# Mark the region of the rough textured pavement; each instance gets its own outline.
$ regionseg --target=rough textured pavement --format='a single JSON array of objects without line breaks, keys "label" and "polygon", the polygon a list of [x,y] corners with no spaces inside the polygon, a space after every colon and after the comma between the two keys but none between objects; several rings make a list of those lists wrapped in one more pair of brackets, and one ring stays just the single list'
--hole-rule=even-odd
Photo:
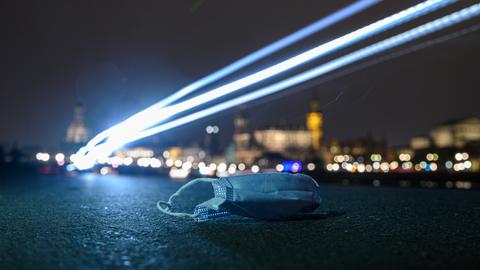
[{"label": "rough textured pavement", "polygon": [[[476,268],[480,262],[480,191],[440,190],[358,187],[322,186],[322,206],[312,219],[276,222],[267,222],[235,217],[202,223],[162,215],[155,207],[157,199],[165,199],[183,183],[153,177],[135,176],[103,176],[87,174],[74,177],[58,176],[0,176],[0,269],[95,269],[112,268],[157,269],[266,269],[270,268],[281,269],[381,269],[402,268],[459,269]],[[191,206],[207,198],[210,191],[207,185],[185,195],[184,207]]]}]

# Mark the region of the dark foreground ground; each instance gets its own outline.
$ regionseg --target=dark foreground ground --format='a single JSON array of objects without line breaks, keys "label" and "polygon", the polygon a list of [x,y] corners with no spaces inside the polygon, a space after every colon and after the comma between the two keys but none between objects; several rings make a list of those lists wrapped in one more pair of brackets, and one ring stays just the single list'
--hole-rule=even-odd
[{"label": "dark foreground ground", "polygon": [[[476,269],[480,263],[480,190],[464,190],[322,186],[323,203],[314,219],[277,222],[266,222],[234,217],[201,223],[162,215],[154,206],[158,199],[165,199],[183,183],[153,177],[131,176],[102,176],[90,174],[73,177],[59,176],[0,176],[0,269],[90,269],[113,268],[154,269],[253,269],[303,269],[406,269],[410,268],[425,269]],[[209,187],[204,186],[184,196],[186,207],[209,197]]]}]

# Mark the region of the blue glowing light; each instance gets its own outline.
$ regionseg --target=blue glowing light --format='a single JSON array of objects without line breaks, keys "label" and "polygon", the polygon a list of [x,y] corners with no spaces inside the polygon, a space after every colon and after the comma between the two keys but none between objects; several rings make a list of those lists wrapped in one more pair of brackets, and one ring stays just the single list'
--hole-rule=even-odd
[{"label": "blue glowing light", "polygon": [[392,37],[336,59],[279,82],[257,90],[251,93],[240,96],[197,112],[144,131],[129,138],[125,143],[133,141],[162,132],[216,113],[245,103],[280,91],[337,69],[381,52],[401,45],[426,35],[469,19],[480,14],[480,3],[425,24],[403,33]]},{"label": "blue glowing light", "polygon": [[[473,5],[473,6],[413,29],[404,33],[374,44],[365,48],[344,56],[292,77],[250,93],[219,104],[203,110],[172,121],[161,125],[135,134],[127,133],[116,140],[110,140],[106,143],[99,145],[86,154],[82,161],[75,165],[80,169],[87,168],[93,165],[97,155],[108,155],[115,149],[126,143],[148,136],[173,128],[212,114],[232,107],[282,90],[339,68],[380,52],[408,42],[414,39],[425,35],[478,15],[479,5]],[[401,12],[373,24],[374,25],[394,16],[398,20]],[[440,1],[427,1],[418,5],[434,4]],[[274,68],[297,57],[293,58],[271,67]],[[410,7],[410,13],[406,13],[414,17]],[[179,104],[164,109],[174,108]],[[352,33],[372,26],[370,25]],[[318,47],[306,52],[307,53],[317,49]],[[444,4],[452,1],[443,1]],[[190,99],[185,102],[192,102]],[[301,61],[304,59],[296,59]]]},{"label": "blue glowing light", "polygon": [[283,172],[294,172],[292,173],[300,172],[302,169],[302,163],[299,161],[294,161],[291,160],[287,161],[283,161],[282,164],[283,168]]},{"label": "blue glowing light", "polygon": [[250,86],[294,68],[325,55],[365,39],[379,33],[406,22],[444,6],[456,0],[428,0],[393,15],[380,20],[357,30],[313,48],[295,56],[269,67],[232,82],[229,83],[187,100],[158,110],[152,110],[142,113],[142,117],[136,119],[128,124],[124,124],[114,135],[118,137],[113,140],[120,140],[127,134],[151,127],[177,114],[191,109]]},{"label": "blue glowing light", "polygon": [[69,172],[71,172],[75,170],[76,168],[73,164],[69,164],[66,166],[66,170]]},{"label": "blue glowing light", "polygon": [[[83,155],[112,134],[116,133],[118,129],[133,122],[141,118],[146,114],[164,107],[197,90],[205,86],[223,78],[249,65],[278,51],[294,43],[349,17],[364,10],[369,7],[382,1],[380,0],[360,0],[309,25],[273,43],[230,64],[225,67],[190,84],[179,90],[172,95],[164,99],[144,110],[130,117],[126,120],[100,133],[88,142],[84,149],[79,154]],[[131,125],[128,130],[133,131]]]}]

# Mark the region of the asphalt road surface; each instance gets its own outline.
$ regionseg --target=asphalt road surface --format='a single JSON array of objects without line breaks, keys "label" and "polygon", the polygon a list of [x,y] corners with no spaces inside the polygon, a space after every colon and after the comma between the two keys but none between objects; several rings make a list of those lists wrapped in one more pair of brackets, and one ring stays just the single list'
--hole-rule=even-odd
[{"label": "asphalt road surface", "polygon": [[[268,222],[238,217],[231,217],[197,224],[191,220],[166,216],[157,210],[155,204],[158,199],[166,200],[183,182],[153,177],[84,174],[77,176],[0,176],[0,269],[102,269],[106,268],[145,269],[394,269],[416,268],[421,269],[476,269],[480,263],[480,190],[462,190],[366,187],[321,186],[323,202],[316,215],[308,219],[276,222]],[[179,209],[192,210],[194,205],[210,196],[211,188],[205,185],[188,192],[179,201]]]}]

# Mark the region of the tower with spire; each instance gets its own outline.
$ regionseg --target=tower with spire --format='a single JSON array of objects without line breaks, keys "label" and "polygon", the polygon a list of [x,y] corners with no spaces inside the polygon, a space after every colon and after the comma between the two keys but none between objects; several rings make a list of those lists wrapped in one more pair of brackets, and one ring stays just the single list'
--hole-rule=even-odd
[{"label": "tower with spire", "polygon": [[307,114],[306,119],[307,129],[311,132],[312,136],[312,146],[315,151],[320,149],[323,136],[323,125],[324,119],[323,114],[320,110],[320,104],[317,98],[315,96],[311,102],[310,107],[311,105],[311,111]]},{"label": "tower with spire", "polygon": [[74,109],[74,116],[73,120],[69,126],[67,130],[66,141],[67,143],[71,143],[78,144],[87,142],[89,133],[89,131],[86,127],[84,122],[85,118],[85,110],[83,105],[81,102],[77,102]]}]

